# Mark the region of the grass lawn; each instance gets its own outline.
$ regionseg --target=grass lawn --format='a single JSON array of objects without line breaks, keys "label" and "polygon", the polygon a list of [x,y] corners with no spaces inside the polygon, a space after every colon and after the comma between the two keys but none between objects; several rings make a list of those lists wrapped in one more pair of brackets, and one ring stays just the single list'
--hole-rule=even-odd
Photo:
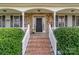
[{"label": "grass lawn", "polygon": [[60,29],[56,29],[54,32],[55,35],[58,42],[57,41],[57,46],[58,50],[62,53],[60,54],[67,55],[79,55],[79,28],[58,28]]},{"label": "grass lawn", "polygon": [[22,41],[24,34],[24,33],[21,29],[15,28],[0,28],[0,55],[18,55],[22,54]]}]

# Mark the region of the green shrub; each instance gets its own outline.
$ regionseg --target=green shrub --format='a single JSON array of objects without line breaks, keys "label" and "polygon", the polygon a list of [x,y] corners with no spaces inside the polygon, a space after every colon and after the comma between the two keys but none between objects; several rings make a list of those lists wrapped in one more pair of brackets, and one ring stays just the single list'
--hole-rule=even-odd
[{"label": "green shrub", "polygon": [[22,51],[22,38],[23,40],[24,33],[21,29],[17,28],[0,28],[0,54],[3,55],[19,55],[23,53],[21,53]]},{"label": "green shrub", "polygon": [[79,53],[79,28],[58,28],[60,29],[56,29],[54,32],[55,35],[58,42],[57,43],[57,48],[60,50],[61,54],[66,55],[78,55]]}]

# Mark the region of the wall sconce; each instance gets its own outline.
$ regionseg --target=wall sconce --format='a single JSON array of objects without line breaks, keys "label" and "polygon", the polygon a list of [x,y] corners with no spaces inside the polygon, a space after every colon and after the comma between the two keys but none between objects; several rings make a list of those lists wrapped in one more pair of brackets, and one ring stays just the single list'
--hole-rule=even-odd
[{"label": "wall sconce", "polygon": [[36,10],[39,12],[40,12],[40,9]]},{"label": "wall sconce", "polygon": [[3,10],[3,12],[7,12],[7,10]]},{"label": "wall sconce", "polygon": [[74,12],[76,10],[71,10],[71,12]]}]

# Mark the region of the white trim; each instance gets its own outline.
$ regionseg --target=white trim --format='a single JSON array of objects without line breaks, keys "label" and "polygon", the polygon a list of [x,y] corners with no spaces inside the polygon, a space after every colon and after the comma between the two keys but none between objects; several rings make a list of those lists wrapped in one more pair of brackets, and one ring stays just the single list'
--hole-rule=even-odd
[{"label": "white trim", "polygon": [[43,17],[42,20],[42,26],[44,34],[46,31],[46,26],[47,28],[46,23],[46,17]]},{"label": "white trim", "polygon": [[58,54],[57,53],[57,41],[55,37],[52,29],[50,23],[49,25],[49,37],[51,44],[53,52],[54,50],[54,55]]},{"label": "white trim", "polygon": [[54,30],[56,27],[56,12],[54,10]]},{"label": "white trim", "polygon": [[22,12],[22,27],[24,30],[24,21],[25,17],[24,12]]},{"label": "white trim", "polygon": [[28,27],[25,33],[24,37],[22,41],[22,55],[24,55],[25,54],[28,43],[28,42],[30,38],[30,25],[28,23]]},{"label": "white trim", "polygon": [[41,15],[35,15],[31,18],[33,19],[32,22],[33,26],[32,24],[32,29],[35,29],[36,31],[36,18],[37,18],[41,17],[42,19],[42,32],[46,32],[46,17]]}]

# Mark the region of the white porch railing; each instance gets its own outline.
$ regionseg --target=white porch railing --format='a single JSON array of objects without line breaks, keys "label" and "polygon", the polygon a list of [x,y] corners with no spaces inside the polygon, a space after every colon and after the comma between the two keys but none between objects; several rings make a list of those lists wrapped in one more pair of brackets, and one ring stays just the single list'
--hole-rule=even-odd
[{"label": "white porch railing", "polygon": [[52,47],[53,50],[55,55],[56,55],[57,51],[57,41],[55,37],[52,29],[50,23],[49,26],[49,37]]},{"label": "white porch railing", "polygon": [[22,55],[24,55],[28,44],[28,42],[30,38],[30,25],[28,23],[27,31],[26,29],[25,35],[22,41]]}]

